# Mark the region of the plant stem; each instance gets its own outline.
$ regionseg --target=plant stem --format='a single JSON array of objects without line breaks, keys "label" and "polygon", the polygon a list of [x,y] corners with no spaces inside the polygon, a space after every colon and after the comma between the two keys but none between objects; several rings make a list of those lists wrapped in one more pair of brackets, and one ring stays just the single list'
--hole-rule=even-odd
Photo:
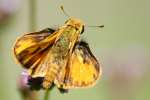
[{"label": "plant stem", "polygon": [[36,27],[36,3],[37,5],[36,1],[38,0],[29,0],[29,30],[31,31],[35,31]]},{"label": "plant stem", "polygon": [[44,100],[49,100],[50,96],[50,89],[46,90],[45,93]]},{"label": "plant stem", "polygon": [[[30,32],[35,31],[37,25],[36,24],[36,10],[37,0],[29,0],[29,31],[32,31]],[[32,95],[29,95],[31,96],[27,99],[32,100],[38,100],[38,92],[36,91],[30,91]]]},{"label": "plant stem", "polygon": [[[36,18],[36,1],[38,0],[28,0],[30,1],[29,4],[29,8],[30,6],[29,11],[29,18],[30,16],[29,21],[29,30],[31,31],[35,31],[37,23],[35,22],[37,21]],[[47,90],[46,90],[44,98],[44,100],[48,100],[50,97],[50,93],[49,95],[50,89],[49,89]]]}]

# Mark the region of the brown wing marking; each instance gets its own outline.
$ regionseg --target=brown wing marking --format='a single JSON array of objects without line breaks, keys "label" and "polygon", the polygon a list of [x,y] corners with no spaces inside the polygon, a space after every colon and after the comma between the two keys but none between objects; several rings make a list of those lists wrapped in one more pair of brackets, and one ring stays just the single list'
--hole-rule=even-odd
[{"label": "brown wing marking", "polygon": [[[56,38],[59,35],[56,30],[54,33],[54,30],[48,28],[46,29],[45,29],[39,32],[37,32],[26,34],[21,37],[18,39],[17,40],[14,46],[14,54],[17,60],[24,68],[28,69],[29,74],[33,76],[33,77],[37,77],[40,76],[40,77],[44,76],[46,72],[46,68],[45,66],[40,66],[43,64],[41,64],[45,59],[45,57],[49,51]],[[43,70],[44,68],[45,70]]]},{"label": "brown wing marking", "polygon": [[60,88],[66,89],[75,88],[83,88],[93,86],[96,82],[100,76],[102,71],[100,68],[100,66],[98,62],[94,56],[91,52],[89,47],[87,43],[80,41],[82,42],[77,43],[73,52],[71,58],[69,62],[69,64],[64,71],[65,73],[65,77],[63,83],[63,85],[61,79],[57,78],[55,81],[55,82],[59,89]]}]

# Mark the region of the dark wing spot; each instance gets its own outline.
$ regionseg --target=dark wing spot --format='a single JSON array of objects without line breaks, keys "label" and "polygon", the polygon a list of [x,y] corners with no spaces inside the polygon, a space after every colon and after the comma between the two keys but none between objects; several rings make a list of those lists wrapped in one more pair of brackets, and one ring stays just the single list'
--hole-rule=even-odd
[{"label": "dark wing spot", "polygon": [[56,30],[51,28],[47,28],[45,29],[40,31],[40,32],[51,33],[55,32]]},{"label": "dark wing spot", "polygon": [[82,40],[76,43],[76,48],[77,48],[83,51],[84,54],[83,55],[85,59],[84,58],[84,62],[88,63],[89,61],[89,59],[93,60],[93,65],[94,63],[95,67],[97,70],[97,71],[101,70],[99,68],[99,64],[96,58],[92,53],[88,44],[88,43]]}]

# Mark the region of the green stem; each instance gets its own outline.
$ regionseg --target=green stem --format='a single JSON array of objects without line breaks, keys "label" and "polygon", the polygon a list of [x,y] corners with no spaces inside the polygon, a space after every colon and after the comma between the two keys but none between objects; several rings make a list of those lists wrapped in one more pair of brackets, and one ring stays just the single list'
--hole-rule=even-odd
[{"label": "green stem", "polygon": [[50,89],[46,90],[45,93],[44,100],[49,100],[50,96]]},{"label": "green stem", "polygon": [[[30,1],[29,4],[29,8],[30,6],[29,11],[29,18],[30,16],[29,21],[29,30],[31,31],[35,31],[37,23],[35,22],[37,21],[36,18],[36,1],[38,0],[28,0]],[[47,90],[46,90],[44,98],[44,100],[48,100],[50,98],[49,91],[50,93],[50,89],[49,89]]]},{"label": "green stem", "polygon": [[29,30],[31,31],[35,31],[36,27],[36,3],[37,5],[36,1],[38,0],[29,0]]},{"label": "green stem", "polygon": [[[29,2],[29,31],[32,31],[30,32],[35,31],[36,27],[36,10],[37,0],[31,0],[27,1]],[[32,94],[27,100],[29,99],[30,100],[38,100],[38,92],[36,91],[31,91],[31,95]]]}]

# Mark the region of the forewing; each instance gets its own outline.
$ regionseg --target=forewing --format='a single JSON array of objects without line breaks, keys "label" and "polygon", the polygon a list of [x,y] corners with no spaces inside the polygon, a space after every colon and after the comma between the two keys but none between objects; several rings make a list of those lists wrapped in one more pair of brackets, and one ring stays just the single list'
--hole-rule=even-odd
[{"label": "forewing", "polygon": [[[24,68],[28,69],[29,73],[31,74],[35,73],[34,74],[38,74],[38,75],[42,74],[42,75],[46,72],[44,72],[40,70],[39,70],[41,66],[40,65],[44,59],[55,40],[57,36],[57,32],[53,30],[48,28],[49,29],[45,29],[39,32],[37,32],[26,34],[18,39],[15,44],[14,47],[14,54],[17,60]],[[36,70],[36,73],[35,72]]]},{"label": "forewing", "polygon": [[93,86],[96,82],[100,76],[102,69],[101,71],[100,66],[98,62],[94,56],[91,52],[89,47],[87,43],[83,42],[79,42],[75,47],[73,52],[69,61],[69,63],[65,70],[64,69],[65,75],[65,77],[63,83],[62,82],[60,78],[57,78],[56,81],[58,88],[68,89],[73,88],[83,88]]},{"label": "forewing", "polygon": [[[34,52],[38,46],[42,46],[44,43],[47,44],[48,44],[49,41],[50,43],[54,41],[51,40],[55,40],[52,38],[57,38],[54,36],[57,36],[53,33],[55,33],[51,28],[51,30],[48,28],[41,31],[32,33],[30,33],[26,34],[19,38],[17,40],[14,46],[14,51],[15,55],[18,55],[22,53],[23,52]],[[47,37],[51,37],[51,39],[49,38]]]}]

